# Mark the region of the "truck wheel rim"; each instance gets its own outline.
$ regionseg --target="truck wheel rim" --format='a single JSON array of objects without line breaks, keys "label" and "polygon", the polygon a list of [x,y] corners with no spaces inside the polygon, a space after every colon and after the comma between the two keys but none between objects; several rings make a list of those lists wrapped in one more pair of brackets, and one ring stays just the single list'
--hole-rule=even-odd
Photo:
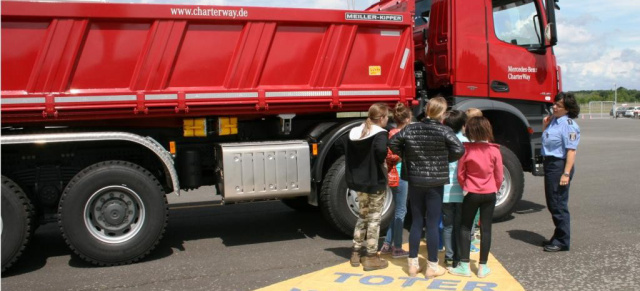
[{"label": "truck wheel rim", "polygon": [[99,240],[104,242],[113,244],[125,242],[136,236],[141,229],[144,222],[145,214],[145,208],[138,194],[131,189],[125,186],[109,186],[98,190],[93,194],[85,205],[84,214],[84,221],[87,228],[92,235]]},{"label": "truck wheel rim", "polygon": [[496,194],[496,206],[498,206],[504,203],[507,199],[511,190],[512,186],[511,180],[511,176],[507,168],[508,167],[503,166],[503,181],[500,187],[500,188]]},{"label": "truck wheel rim", "polygon": [[[358,198],[357,191],[347,188],[346,195],[347,204],[350,210],[354,216],[359,217],[360,210],[359,206],[359,202]],[[383,216],[390,209],[393,197],[391,189],[388,186],[387,188],[382,214]]]}]

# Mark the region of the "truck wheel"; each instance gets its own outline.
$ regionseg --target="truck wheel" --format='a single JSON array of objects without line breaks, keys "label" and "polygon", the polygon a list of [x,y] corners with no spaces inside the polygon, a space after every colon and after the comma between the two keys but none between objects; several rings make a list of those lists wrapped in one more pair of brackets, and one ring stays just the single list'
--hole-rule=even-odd
[{"label": "truck wheel", "polygon": [[317,211],[318,209],[319,208],[308,203],[308,197],[306,196],[301,196],[303,197],[299,197],[284,199],[281,200],[285,205],[297,211],[304,212],[310,212]]},{"label": "truck wheel", "polygon": [[85,260],[93,264],[104,266],[127,264],[135,262],[146,256],[158,243],[164,232],[168,217],[168,206],[166,197],[160,184],[152,174],[140,166],[125,161],[108,161],[95,164],[83,170],[72,179],[63,192],[59,206],[59,225],[66,242],[75,253]]},{"label": "truck wheel", "polygon": [[524,186],[524,174],[519,160],[514,153],[505,146],[501,146],[500,148],[503,160],[504,178],[501,186],[496,195],[496,204],[493,218],[496,220],[502,219],[510,215],[515,209],[516,204],[522,197]]},{"label": "truck wheel", "polygon": [[23,251],[31,236],[32,212],[32,208],[29,199],[19,186],[9,179],[2,175],[1,180],[1,219],[0,223],[2,263],[1,271],[3,272],[13,264],[19,257]]},{"label": "truck wheel", "polygon": [[[348,236],[352,237],[359,213],[359,206],[356,192],[348,188],[346,184],[346,179],[345,158],[341,157],[335,162],[328,171],[325,177],[322,185],[320,197],[321,209],[324,217],[337,229]],[[386,231],[392,219],[394,206],[393,195],[388,187],[383,209],[380,226],[380,231]]]}]

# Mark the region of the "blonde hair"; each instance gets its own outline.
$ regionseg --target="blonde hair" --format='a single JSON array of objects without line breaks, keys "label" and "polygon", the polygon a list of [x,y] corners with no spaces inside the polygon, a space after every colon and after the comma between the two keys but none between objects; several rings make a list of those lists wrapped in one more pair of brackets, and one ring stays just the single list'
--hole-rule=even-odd
[{"label": "blonde hair", "polygon": [[406,119],[411,119],[412,115],[411,111],[404,103],[398,102],[395,107],[393,114],[394,121],[398,124],[399,127],[404,126],[406,121]]},{"label": "blonde hair", "polygon": [[363,138],[368,135],[371,129],[372,125],[384,117],[389,115],[389,108],[387,104],[383,103],[376,103],[371,105],[368,111],[368,117],[364,123],[365,125],[360,138]]},{"label": "blonde hair", "polygon": [[483,117],[483,114],[481,110],[476,108],[468,108],[466,111],[467,118],[470,119],[474,117]]},{"label": "blonde hair", "polygon": [[425,113],[427,117],[431,119],[442,120],[446,111],[447,107],[447,103],[444,97],[436,97],[429,100],[425,108]]}]

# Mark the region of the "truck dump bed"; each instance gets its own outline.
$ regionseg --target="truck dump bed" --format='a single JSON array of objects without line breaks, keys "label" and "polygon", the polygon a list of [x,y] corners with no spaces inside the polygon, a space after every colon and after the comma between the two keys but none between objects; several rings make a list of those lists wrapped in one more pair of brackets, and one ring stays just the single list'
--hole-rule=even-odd
[{"label": "truck dump bed", "polygon": [[408,101],[414,98],[412,21],[410,12],[364,12],[360,11],[176,5],[2,1],[2,93],[2,124],[47,123],[54,121],[74,121],[166,117],[233,115],[259,115],[364,110],[374,101]]}]

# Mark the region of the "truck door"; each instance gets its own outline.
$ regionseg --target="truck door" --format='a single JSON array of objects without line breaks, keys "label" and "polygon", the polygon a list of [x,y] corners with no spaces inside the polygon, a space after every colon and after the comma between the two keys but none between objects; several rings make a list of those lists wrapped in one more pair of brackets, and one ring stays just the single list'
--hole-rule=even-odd
[{"label": "truck door", "polygon": [[429,27],[427,39],[428,43],[426,49],[426,56],[427,84],[429,88],[438,88],[445,87],[451,84],[450,64],[451,46],[450,38],[451,24],[451,20],[450,9],[451,1],[441,0],[432,0],[428,23]]},{"label": "truck door", "polygon": [[539,2],[532,0],[492,0],[492,9],[487,11],[488,27],[489,61],[489,97],[508,98],[536,101],[551,101],[553,79],[555,75],[555,69],[553,65],[553,57],[551,48],[544,48],[544,35],[541,31],[543,21],[541,17],[543,9]]}]

